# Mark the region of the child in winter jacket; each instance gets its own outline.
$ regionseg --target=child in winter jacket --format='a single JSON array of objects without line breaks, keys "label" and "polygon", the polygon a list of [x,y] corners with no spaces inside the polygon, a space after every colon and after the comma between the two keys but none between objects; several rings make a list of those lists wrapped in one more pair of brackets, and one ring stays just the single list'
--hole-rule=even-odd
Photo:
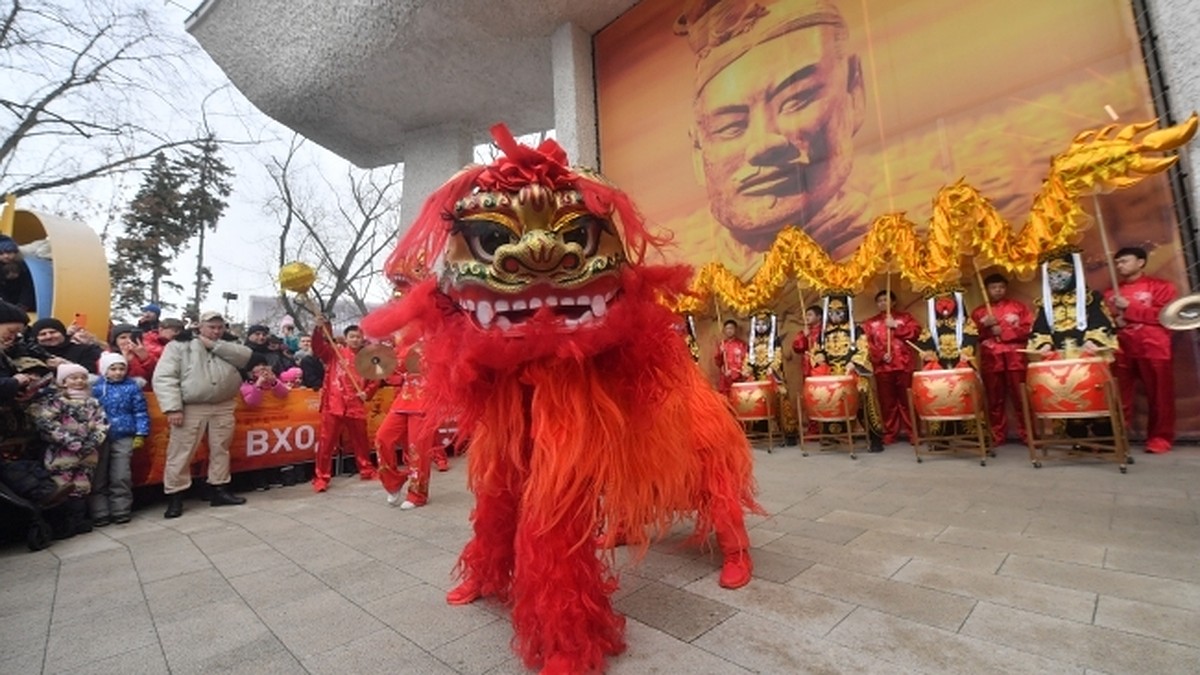
[{"label": "child in winter jacket", "polygon": [[110,425],[107,443],[102,449],[94,480],[90,505],[93,525],[102,527],[112,523],[122,524],[130,522],[132,502],[131,456],[133,452],[141,449],[150,433],[150,422],[146,400],[142,391],[144,385],[135,378],[128,377],[128,363],[122,354],[109,352],[102,355],[99,361],[100,377],[93,386],[92,393],[104,408]]},{"label": "child in winter jacket", "polygon": [[57,367],[57,388],[47,392],[30,403],[28,413],[46,444],[44,460],[47,469],[58,485],[72,485],[71,494],[61,509],[62,519],[52,519],[56,538],[64,538],[91,531],[93,525],[85,519],[86,506],[85,500],[90,492],[93,473],[99,459],[99,450],[107,435],[108,423],[103,407],[90,393],[87,368],[73,363],[64,363]]}]

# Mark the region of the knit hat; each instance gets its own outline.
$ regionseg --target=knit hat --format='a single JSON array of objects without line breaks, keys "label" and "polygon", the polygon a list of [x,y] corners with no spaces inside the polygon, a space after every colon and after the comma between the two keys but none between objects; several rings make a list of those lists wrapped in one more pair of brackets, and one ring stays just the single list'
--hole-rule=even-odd
[{"label": "knit hat", "polygon": [[270,330],[268,326],[260,324],[254,324],[249,326],[246,330],[246,336],[261,332],[262,333],[270,334]]},{"label": "knit hat", "polygon": [[67,332],[65,325],[58,319],[49,317],[40,319],[32,324],[31,329],[32,335],[36,337],[43,329],[51,328],[61,333],[65,336]]},{"label": "knit hat", "polygon": [[279,375],[279,379],[285,383],[289,384],[295,382],[299,382],[302,376],[302,370],[298,367],[292,367],[285,370]]},{"label": "knit hat", "polygon": [[295,323],[294,319],[289,315],[285,315],[280,322],[280,326],[281,328],[290,326],[294,327]]},{"label": "knit hat", "polygon": [[98,365],[98,370],[101,377],[106,376],[110,367],[115,364],[120,364],[127,365],[127,361],[122,354],[114,352],[105,352],[100,357]]},{"label": "knit hat", "polygon": [[9,323],[19,323],[23,325],[28,324],[28,314],[20,307],[4,301],[0,300],[0,324]]},{"label": "knit hat", "polygon": [[160,316],[162,311],[160,306],[154,303],[150,303],[142,307],[141,310],[143,312],[149,312],[155,314],[156,316]]},{"label": "knit hat", "polygon": [[123,334],[135,334],[140,333],[140,329],[130,324],[122,323],[114,326],[111,331],[110,342],[115,343],[117,337]]},{"label": "knit hat", "polygon": [[71,363],[64,363],[57,368],[56,375],[56,380],[59,385],[63,384],[68,376],[78,373],[86,375],[88,372],[86,368],[77,364]]},{"label": "knit hat", "polygon": [[19,248],[15,241],[10,236],[6,235],[0,234],[0,253],[15,252],[19,252]]}]

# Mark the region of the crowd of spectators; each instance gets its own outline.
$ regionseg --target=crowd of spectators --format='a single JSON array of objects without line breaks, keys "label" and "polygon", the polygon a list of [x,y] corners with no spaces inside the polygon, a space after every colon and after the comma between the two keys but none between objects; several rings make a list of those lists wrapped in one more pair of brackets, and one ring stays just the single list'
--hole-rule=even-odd
[{"label": "crowd of spectators", "polygon": [[[43,512],[55,538],[66,538],[112,524],[128,523],[132,506],[131,456],[144,446],[150,430],[146,393],[154,392],[171,430],[164,484],[168,495],[168,518],[182,512],[182,494],[190,485],[190,462],[201,436],[208,432],[211,453],[226,456],[225,461],[211,457],[207,498],[213,506],[237,505],[246,500],[229,492],[228,449],[237,398],[254,407],[266,397],[284,397],[293,388],[321,388],[326,368],[312,352],[311,336],[299,334],[292,317],[285,317],[275,333],[266,324],[251,324],[240,338],[217,312],[206,312],[192,321],[165,317],[159,304],[146,304],[135,321],[113,323],[100,333],[88,329],[86,316],[40,318],[31,323],[28,274],[11,239],[0,235],[0,412],[0,489],[16,503],[23,502]],[[253,483],[262,490],[278,480],[278,470],[256,478]]]}]

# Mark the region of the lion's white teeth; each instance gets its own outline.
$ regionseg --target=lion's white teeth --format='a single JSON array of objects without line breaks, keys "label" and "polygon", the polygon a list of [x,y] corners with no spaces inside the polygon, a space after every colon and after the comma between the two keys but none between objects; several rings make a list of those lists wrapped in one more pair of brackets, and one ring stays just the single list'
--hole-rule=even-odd
[{"label": "lion's white teeth", "polygon": [[573,306],[575,303],[575,299],[570,297],[563,297],[557,299],[557,304],[561,306]]},{"label": "lion's white teeth", "polygon": [[607,310],[605,299],[599,295],[591,297],[591,313],[596,317],[602,317],[606,314]]},{"label": "lion's white teeth", "polygon": [[539,298],[530,298],[528,305],[529,309],[534,310],[541,308],[543,305],[543,301]]},{"label": "lion's white teeth", "polygon": [[575,304],[579,306],[588,306],[591,302],[591,298],[588,296],[578,296],[575,301]]},{"label": "lion's white teeth", "polygon": [[512,310],[517,311],[522,311],[527,309],[527,304],[525,300],[514,300],[512,304]]},{"label": "lion's white teeth", "polygon": [[547,306],[552,307],[558,306],[559,302],[558,298],[554,296],[550,296],[546,298],[545,302]]},{"label": "lion's white teeth", "polygon": [[512,324],[507,318],[503,316],[496,317],[496,326],[499,330],[504,331],[508,331],[512,329]]},{"label": "lion's white teeth", "polygon": [[479,301],[475,309],[476,318],[480,325],[486,328],[491,324],[495,316],[495,313],[491,304],[486,301]]},{"label": "lion's white teeth", "polygon": [[495,312],[498,313],[506,312],[510,310],[510,306],[507,300],[500,299],[495,301]]}]

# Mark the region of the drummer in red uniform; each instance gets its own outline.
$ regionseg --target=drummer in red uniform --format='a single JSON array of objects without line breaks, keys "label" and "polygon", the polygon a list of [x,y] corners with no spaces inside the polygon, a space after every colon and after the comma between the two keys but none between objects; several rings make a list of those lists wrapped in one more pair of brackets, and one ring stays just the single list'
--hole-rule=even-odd
[{"label": "drummer in red uniform", "polygon": [[748,352],[748,344],[738,336],[738,323],[731,319],[725,321],[723,325],[723,338],[718,347],[715,362],[720,371],[718,389],[721,393],[729,395],[731,391],[731,384],[745,380],[743,371]]},{"label": "drummer in red uniform", "polygon": [[900,432],[911,438],[911,422],[906,402],[907,392],[911,387],[911,381],[914,364],[914,354],[908,342],[917,337],[921,327],[912,314],[895,309],[896,297],[894,293],[884,290],[876,293],[875,300],[879,313],[862,323],[869,347],[869,355],[874,370],[877,392],[883,420],[883,444],[895,443]]},{"label": "drummer in red uniform", "polygon": [[812,305],[805,309],[804,320],[804,329],[795,336],[792,345],[792,352],[801,359],[800,369],[803,376],[807,378],[812,372],[813,364],[811,350],[815,350],[820,341],[821,327],[821,308],[816,305]]},{"label": "drummer in red uniform", "polygon": [[1008,281],[1003,275],[994,272],[983,280],[989,302],[975,309],[971,315],[979,333],[980,367],[988,409],[987,413],[993,447],[1001,445],[1006,441],[1008,423],[1007,411],[1010,400],[1014,411],[1022,444],[1026,442],[1026,433],[1019,405],[1019,393],[1025,384],[1026,360],[1022,351],[1026,346],[1032,328],[1033,318],[1031,311],[1024,303],[1007,297]]},{"label": "drummer in red uniform", "polygon": [[1120,279],[1119,288],[1105,291],[1105,300],[1114,315],[1120,348],[1114,366],[1120,390],[1125,419],[1131,423],[1136,382],[1140,382],[1147,398],[1149,418],[1145,451],[1152,453],[1165,453],[1170,451],[1175,435],[1175,412],[1171,333],[1159,323],[1161,309],[1176,298],[1176,288],[1168,281],[1144,274],[1148,253],[1140,247],[1128,247],[1118,250],[1113,259]]}]

